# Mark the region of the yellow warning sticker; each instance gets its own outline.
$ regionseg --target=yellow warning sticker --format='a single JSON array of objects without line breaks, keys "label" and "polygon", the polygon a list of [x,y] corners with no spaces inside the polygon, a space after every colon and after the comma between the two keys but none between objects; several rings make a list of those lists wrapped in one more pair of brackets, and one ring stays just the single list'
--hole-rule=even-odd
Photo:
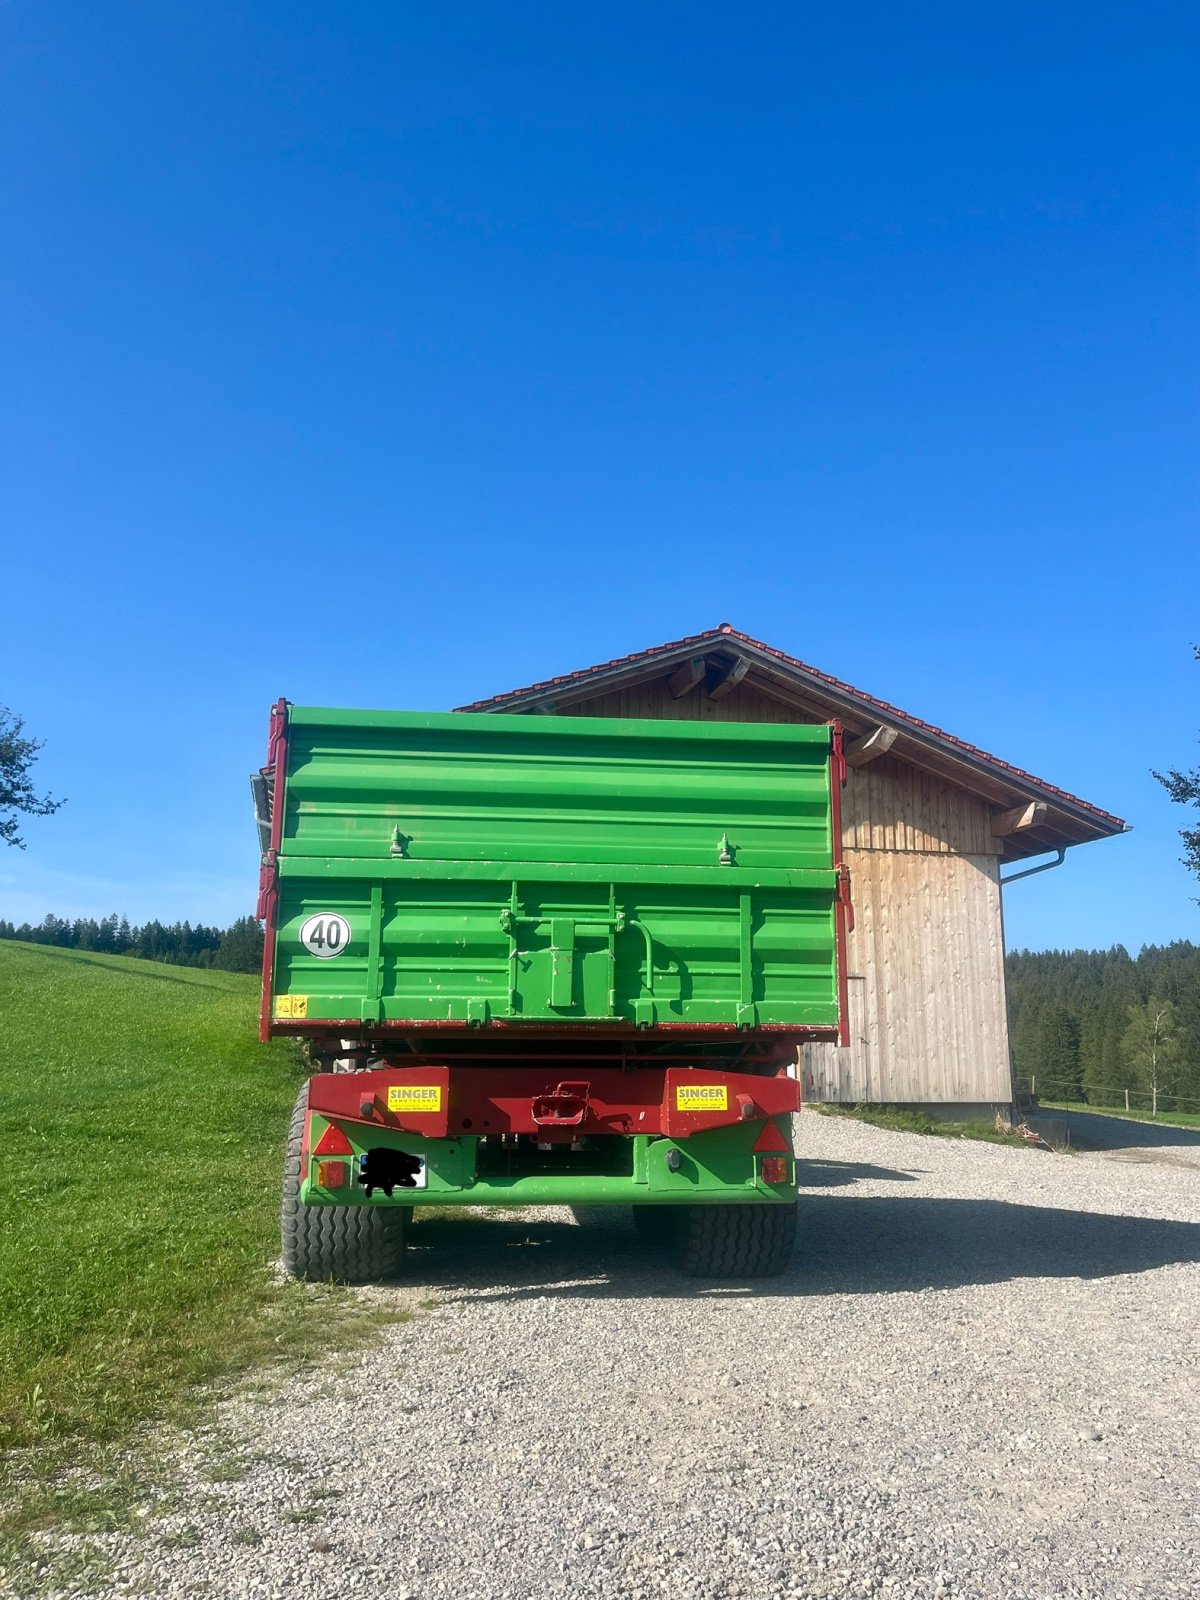
[{"label": "yellow warning sticker", "polygon": [[442,1105],[442,1090],[440,1086],[401,1086],[393,1085],[388,1087],[387,1100],[387,1109],[392,1112],[423,1113],[439,1113]]},{"label": "yellow warning sticker", "polygon": [[694,1085],[681,1085],[676,1087],[676,1109],[683,1111],[726,1111],[728,1107],[728,1089],[726,1084]]},{"label": "yellow warning sticker", "polygon": [[284,1019],[302,1019],[307,1017],[308,999],[307,995],[276,996],[274,1011],[274,1015],[277,1020]]}]

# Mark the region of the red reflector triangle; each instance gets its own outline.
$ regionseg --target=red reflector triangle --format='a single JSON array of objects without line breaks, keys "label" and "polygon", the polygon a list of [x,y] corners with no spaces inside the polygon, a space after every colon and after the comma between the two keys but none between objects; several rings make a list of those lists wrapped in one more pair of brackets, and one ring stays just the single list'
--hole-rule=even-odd
[{"label": "red reflector triangle", "polygon": [[790,1154],[790,1147],[787,1140],[773,1119],[767,1119],[760,1134],[753,1147],[753,1151],[757,1153],[770,1153],[777,1152]]},{"label": "red reflector triangle", "polygon": [[316,1156],[347,1155],[352,1154],[352,1147],[346,1136],[336,1124],[330,1124],[322,1135],[313,1152]]}]

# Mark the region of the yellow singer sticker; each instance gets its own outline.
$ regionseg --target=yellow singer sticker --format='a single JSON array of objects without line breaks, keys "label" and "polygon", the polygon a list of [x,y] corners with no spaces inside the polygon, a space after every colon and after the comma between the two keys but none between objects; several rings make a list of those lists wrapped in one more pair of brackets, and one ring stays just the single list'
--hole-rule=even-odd
[{"label": "yellow singer sticker", "polygon": [[728,1088],[725,1084],[695,1085],[681,1085],[676,1087],[676,1109],[683,1111],[726,1111],[728,1107]]},{"label": "yellow singer sticker", "polygon": [[393,1085],[388,1087],[387,1098],[387,1109],[392,1112],[423,1113],[439,1113],[442,1106],[442,1090],[440,1086],[401,1086]]},{"label": "yellow singer sticker", "polygon": [[307,1017],[308,995],[276,996],[274,1015],[277,1020],[284,1019],[302,1019]]}]

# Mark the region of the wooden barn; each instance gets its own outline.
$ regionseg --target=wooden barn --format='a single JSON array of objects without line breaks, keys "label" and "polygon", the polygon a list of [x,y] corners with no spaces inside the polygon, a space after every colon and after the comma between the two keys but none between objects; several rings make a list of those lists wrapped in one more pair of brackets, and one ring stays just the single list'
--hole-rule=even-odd
[{"label": "wooden barn", "polygon": [[806,1046],[800,1069],[808,1099],[841,1103],[876,1102],[964,1107],[1008,1104],[1013,1096],[1005,995],[1002,883],[1022,870],[1027,859],[1125,831],[1121,819],[722,623],[714,629],[467,705],[460,710],[767,722],[841,722],[845,731],[848,772],[843,798],[843,848],[851,875],[855,925],[848,942],[850,1046]]}]

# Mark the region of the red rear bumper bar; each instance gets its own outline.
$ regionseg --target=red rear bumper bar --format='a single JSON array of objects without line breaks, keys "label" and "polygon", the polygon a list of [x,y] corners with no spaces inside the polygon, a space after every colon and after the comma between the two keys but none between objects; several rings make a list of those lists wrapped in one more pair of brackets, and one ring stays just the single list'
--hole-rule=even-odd
[{"label": "red rear bumper bar", "polygon": [[661,1134],[678,1140],[698,1131],[795,1112],[800,1104],[799,1082],[783,1073],[771,1077],[706,1068],[642,1068],[633,1072],[597,1066],[566,1080],[552,1068],[534,1066],[450,1067],[442,1065],[319,1075],[310,1080],[309,1109],[330,1119],[376,1125],[435,1138],[512,1134],[535,1135],[540,1141],[575,1140],[588,1135]]}]

